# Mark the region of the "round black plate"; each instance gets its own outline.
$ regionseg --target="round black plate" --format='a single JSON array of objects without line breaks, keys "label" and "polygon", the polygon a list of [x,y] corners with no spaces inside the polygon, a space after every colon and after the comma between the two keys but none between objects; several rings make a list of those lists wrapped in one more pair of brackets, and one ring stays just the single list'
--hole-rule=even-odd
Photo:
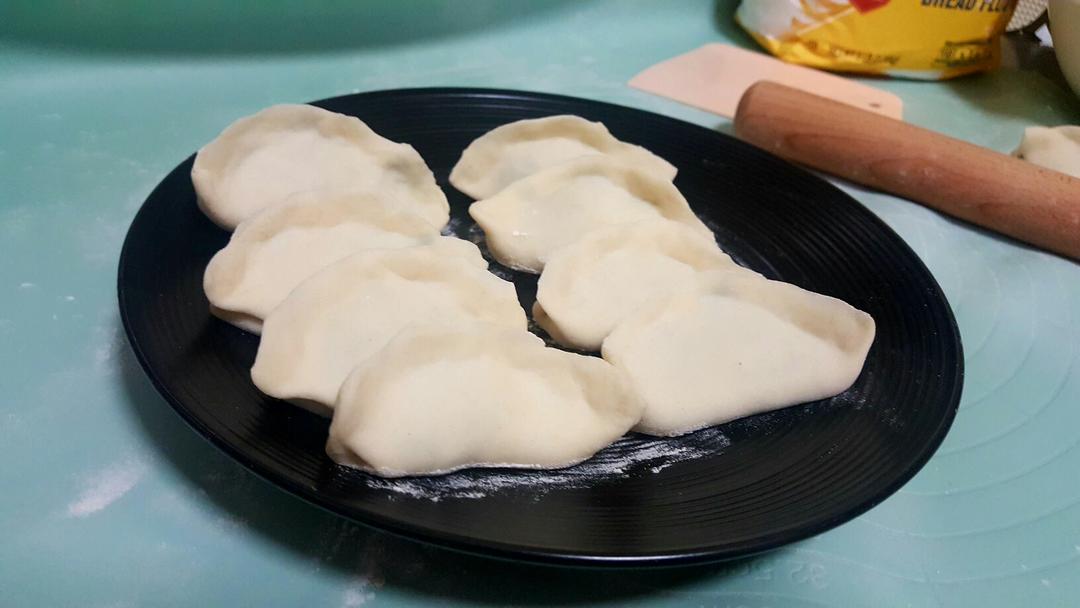
[{"label": "round black plate", "polygon": [[[699,215],[714,228],[720,245],[739,262],[766,275],[845,300],[875,317],[878,332],[861,377],[849,391],[831,400],[797,406],[666,441],[633,435],[601,453],[596,460],[556,475],[529,471],[472,470],[441,480],[421,479],[387,482],[333,464],[323,453],[327,421],[262,396],[248,379],[258,339],[211,317],[200,283],[207,261],[229,238],[198,211],[189,175],[192,157],[176,167],[151,194],[130,226],[119,264],[119,305],[128,337],[141,364],[164,397],[196,430],[255,472],[283,488],[336,513],[407,536],[485,554],[565,564],[665,565],[731,558],[765,550],[816,534],[857,516],[890,495],[915,474],[941,442],[954,417],[962,387],[961,343],[951,311],[932,275],[903,241],[872,213],[828,183],[758,149],[708,129],[650,113],[594,101],[536,93],[475,89],[414,89],[357,94],[315,102],[318,106],[359,117],[383,136],[415,146],[449,196],[458,233],[468,232],[467,199],[446,183],[449,170],[467,144],[490,128],[519,119],[566,113],[604,122],[618,138],[647,147],[679,167],[676,183]],[[535,294],[535,276],[512,275],[527,311]]]}]

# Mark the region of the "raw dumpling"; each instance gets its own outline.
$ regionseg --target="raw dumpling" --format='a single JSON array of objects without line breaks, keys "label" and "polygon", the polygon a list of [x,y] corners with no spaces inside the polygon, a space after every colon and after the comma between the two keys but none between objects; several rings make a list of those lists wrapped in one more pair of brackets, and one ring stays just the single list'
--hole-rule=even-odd
[{"label": "raw dumpling", "polygon": [[1080,126],[1063,126],[1052,128],[1034,126],[1026,128],[1021,144],[1015,152],[1017,157],[1047,168],[1076,177],[1080,178]]},{"label": "raw dumpling", "polygon": [[471,143],[451,172],[449,180],[454,187],[475,199],[483,199],[494,195],[513,182],[549,167],[584,156],[603,155],[613,157],[655,174],[658,178],[672,181],[677,171],[674,166],[644,148],[617,140],[602,123],[589,121],[574,115],[559,115],[536,119],[522,120],[497,127]]},{"label": "raw dumpling", "polygon": [[670,181],[604,156],[590,156],[546,169],[516,182],[492,197],[472,204],[468,211],[483,230],[490,250],[497,260],[508,267],[538,274],[553,251],[576,241],[587,232],[610,225],[662,218],[682,222],[707,238],[713,238],[711,232],[692,212],[686,200]]},{"label": "raw dumpling", "polygon": [[718,269],[739,270],[738,266],[714,242],[683,224],[663,219],[600,228],[589,233],[576,242],[556,251],[547,263],[539,280],[534,315],[539,325],[562,345],[585,350],[599,350],[602,341],[622,319],[650,300],[694,287],[698,271]]},{"label": "raw dumpling", "polygon": [[191,173],[200,208],[218,225],[229,230],[261,210],[282,201],[291,194],[309,190],[371,191],[396,200],[402,209],[415,213],[440,229],[449,219],[449,204],[422,158],[411,146],[390,141],[378,135],[359,119],[307,105],[277,105],[236,121],[197,153]]},{"label": "raw dumpling", "polygon": [[482,269],[488,267],[477,246],[464,240],[440,236],[437,229],[418,216],[397,209],[393,202],[371,194],[326,193],[313,191],[293,195],[286,203],[269,208],[240,224],[227,245],[211,259],[204,276],[204,290],[210,303],[213,314],[247,331],[259,333],[264,318],[302,281],[334,262],[362,250],[405,247],[429,244],[436,246],[443,255],[462,257]]},{"label": "raw dumpling", "polygon": [[551,468],[569,466],[585,459],[626,433],[639,419],[642,407],[614,366],[600,359],[544,347],[542,340],[524,331],[488,325],[475,324],[457,328],[422,326],[407,329],[351,374],[339,393],[326,451],[337,462],[387,476],[434,474],[472,466]]},{"label": "raw dumpling", "polygon": [[517,299],[514,286],[459,256],[447,256],[440,247],[423,246],[400,249],[364,251],[332,264],[299,285],[264,321],[261,341],[251,375],[256,386],[269,396],[288,400],[319,413],[328,413],[346,376],[356,366],[384,346],[388,340],[406,326],[419,322],[455,326],[468,321],[484,321],[521,331],[527,328],[526,316]]},{"label": "raw dumpling", "polygon": [[643,308],[626,319],[603,341],[602,356],[624,371],[647,406],[637,430],[656,435],[674,435],[772,409],[834,396],[851,386],[860,373],[876,330],[872,317],[839,300],[743,272],[715,271],[701,274],[699,287]]}]

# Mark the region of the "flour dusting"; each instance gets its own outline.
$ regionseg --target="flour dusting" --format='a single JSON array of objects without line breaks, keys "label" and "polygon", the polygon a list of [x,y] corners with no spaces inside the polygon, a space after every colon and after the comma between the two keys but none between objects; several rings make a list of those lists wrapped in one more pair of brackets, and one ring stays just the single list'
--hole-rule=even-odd
[{"label": "flour dusting", "polygon": [[114,312],[104,318],[102,322],[93,328],[92,350],[91,355],[95,370],[100,373],[107,373],[115,370],[115,360],[124,348],[124,340],[122,332],[119,328],[120,321],[116,318]]},{"label": "flour dusting", "polygon": [[363,578],[358,578],[347,587],[344,594],[342,604],[342,608],[357,608],[363,605],[375,597],[374,593],[370,590],[371,586],[369,582]]},{"label": "flour dusting", "polygon": [[67,506],[67,516],[77,518],[83,518],[103,510],[119,499],[136,486],[145,472],[145,466],[141,464],[132,462],[122,462],[105,468],[89,477],[85,483],[85,487],[76,500]]},{"label": "flour dusting", "polygon": [[479,246],[486,246],[486,239],[482,228],[477,223],[471,223],[468,227],[466,234],[463,238],[471,241]]},{"label": "flour dusting", "polygon": [[[375,599],[376,591],[384,586],[385,582],[380,566],[376,563],[373,554],[380,552],[377,547],[373,549],[369,546],[364,549],[365,556],[358,572],[351,577],[345,589],[341,604],[342,608],[354,608],[365,605],[369,600]],[[349,548],[355,548],[351,544]]]},{"label": "flour dusting", "polygon": [[466,218],[452,217],[442,229],[441,234],[445,236],[449,236],[468,240],[466,237],[462,236],[465,232],[467,235],[469,220]]},{"label": "flour dusting", "polygon": [[655,474],[677,463],[720,452],[730,444],[730,440],[717,428],[713,427],[679,437],[663,439],[636,435],[623,439],[582,463],[565,469],[551,470],[473,469],[440,476],[391,479],[368,478],[367,486],[414,498],[438,501],[447,498],[480,499],[501,491],[526,490],[541,495],[553,489],[580,488],[608,480],[643,474]]},{"label": "flour dusting", "polygon": [[516,277],[516,272],[498,264],[491,264],[489,268],[489,272],[506,281],[513,282]]},{"label": "flour dusting", "polygon": [[[443,236],[450,236],[469,241],[476,245],[485,259],[490,261],[494,259],[487,246],[483,231],[478,225],[464,218],[452,218],[442,230]],[[488,271],[505,281],[514,282],[520,274],[496,262],[491,262]]]}]

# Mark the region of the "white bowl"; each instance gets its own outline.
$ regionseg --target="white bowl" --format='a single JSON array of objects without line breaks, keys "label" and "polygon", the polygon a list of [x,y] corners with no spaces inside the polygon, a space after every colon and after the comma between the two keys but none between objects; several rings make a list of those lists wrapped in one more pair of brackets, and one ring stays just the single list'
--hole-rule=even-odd
[{"label": "white bowl", "polygon": [[1062,71],[1075,92],[1080,96],[1080,0],[1050,0],[1049,5],[1050,28],[1056,54]]}]

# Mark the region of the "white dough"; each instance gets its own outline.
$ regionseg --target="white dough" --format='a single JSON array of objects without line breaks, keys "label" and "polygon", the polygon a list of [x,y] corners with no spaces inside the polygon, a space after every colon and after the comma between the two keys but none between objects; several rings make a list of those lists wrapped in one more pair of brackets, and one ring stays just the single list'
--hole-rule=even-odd
[{"label": "white dough", "polygon": [[1080,178],[1080,126],[1062,126],[1052,128],[1033,126],[1027,127],[1019,147],[1014,154],[1020,158],[1041,166]]},{"label": "white dough", "polygon": [[277,105],[236,121],[198,152],[191,172],[200,208],[219,226],[230,230],[259,211],[282,201],[291,194],[308,190],[370,191],[396,200],[402,209],[416,213],[436,227],[442,227],[449,219],[449,206],[433,175],[417,152],[410,145],[392,142],[378,135],[359,119],[307,105]]},{"label": "white dough", "polygon": [[651,434],[669,436],[777,408],[830,397],[846,390],[857,379],[876,331],[872,317],[839,300],[742,272],[715,271],[701,274],[699,287],[643,308],[626,319],[603,341],[602,356],[626,373],[647,407],[637,430]]},{"label": "white dough", "polygon": [[557,468],[579,463],[623,435],[638,421],[642,409],[620,373],[604,360],[544,347],[543,341],[526,331],[478,324],[457,328],[418,326],[404,330],[374,357],[358,367],[344,384],[337,400],[326,451],[337,462],[387,476],[437,474],[474,466]]},{"label": "white dough", "polygon": [[258,334],[261,330],[262,320],[302,281],[334,262],[362,250],[405,247],[429,244],[437,246],[445,256],[460,256],[482,269],[488,266],[477,246],[464,240],[440,236],[437,229],[418,216],[399,210],[393,202],[371,194],[310,191],[291,196],[286,203],[269,208],[240,224],[227,245],[211,259],[204,276],[204,290],[215,315],[243,329]]},{"label": "white dough", "polygon": [[661,218],[665,218],[686,224],[704,236],[712,239],[712,233],[692,212],[686,200],[671,182],[639,168],[602,156],[589,156],[546,169],[513,183],[494,196],[471,204],[469,212],[483,230],[490,250],[499,262],[514,269],[538,273],[555,250],[572,243],[588,232],[605,226]]},{"label": "white dough", "polygon": [[589,121],[574,115],[558,115],[535,119],[521,120],[495,128],[471,143],[465,150],[452,171],[449,180],[455,188],[475,199],[483,199],[494,195],[512,183],[546,168],[585,156],[604,155],[615,158],[656,174],[659,178],[671,181],[678,171],[671,164],[642,147],[620,141],[613,136],[602,123]]},{"label": "white dough", "polygon": [[664,298],[694,286],[698,271],[719,269],[738,270],[738,266],[714,242],[683,224],[663,219],[606,227],[588,233],[576,242],[556,251],[546,265],[538,283],[534,318],[559,344],[584,350],[598,350],[603,340],[623,318],[657,297]]},{"label": "white dough", "polygon": [[528,323],[512,285],[459,256],[448,256],[438,247],[422,246],[399,249],[364,251],[330,265],[299,285],[264,321],[262,335],[251,377],[260,391],[321,413],[329,413],[342,382],[353,368],[383,347],[390,338],[407,326],[419,322],[454,326],[470,321],[485,321],[525,332]]}]

